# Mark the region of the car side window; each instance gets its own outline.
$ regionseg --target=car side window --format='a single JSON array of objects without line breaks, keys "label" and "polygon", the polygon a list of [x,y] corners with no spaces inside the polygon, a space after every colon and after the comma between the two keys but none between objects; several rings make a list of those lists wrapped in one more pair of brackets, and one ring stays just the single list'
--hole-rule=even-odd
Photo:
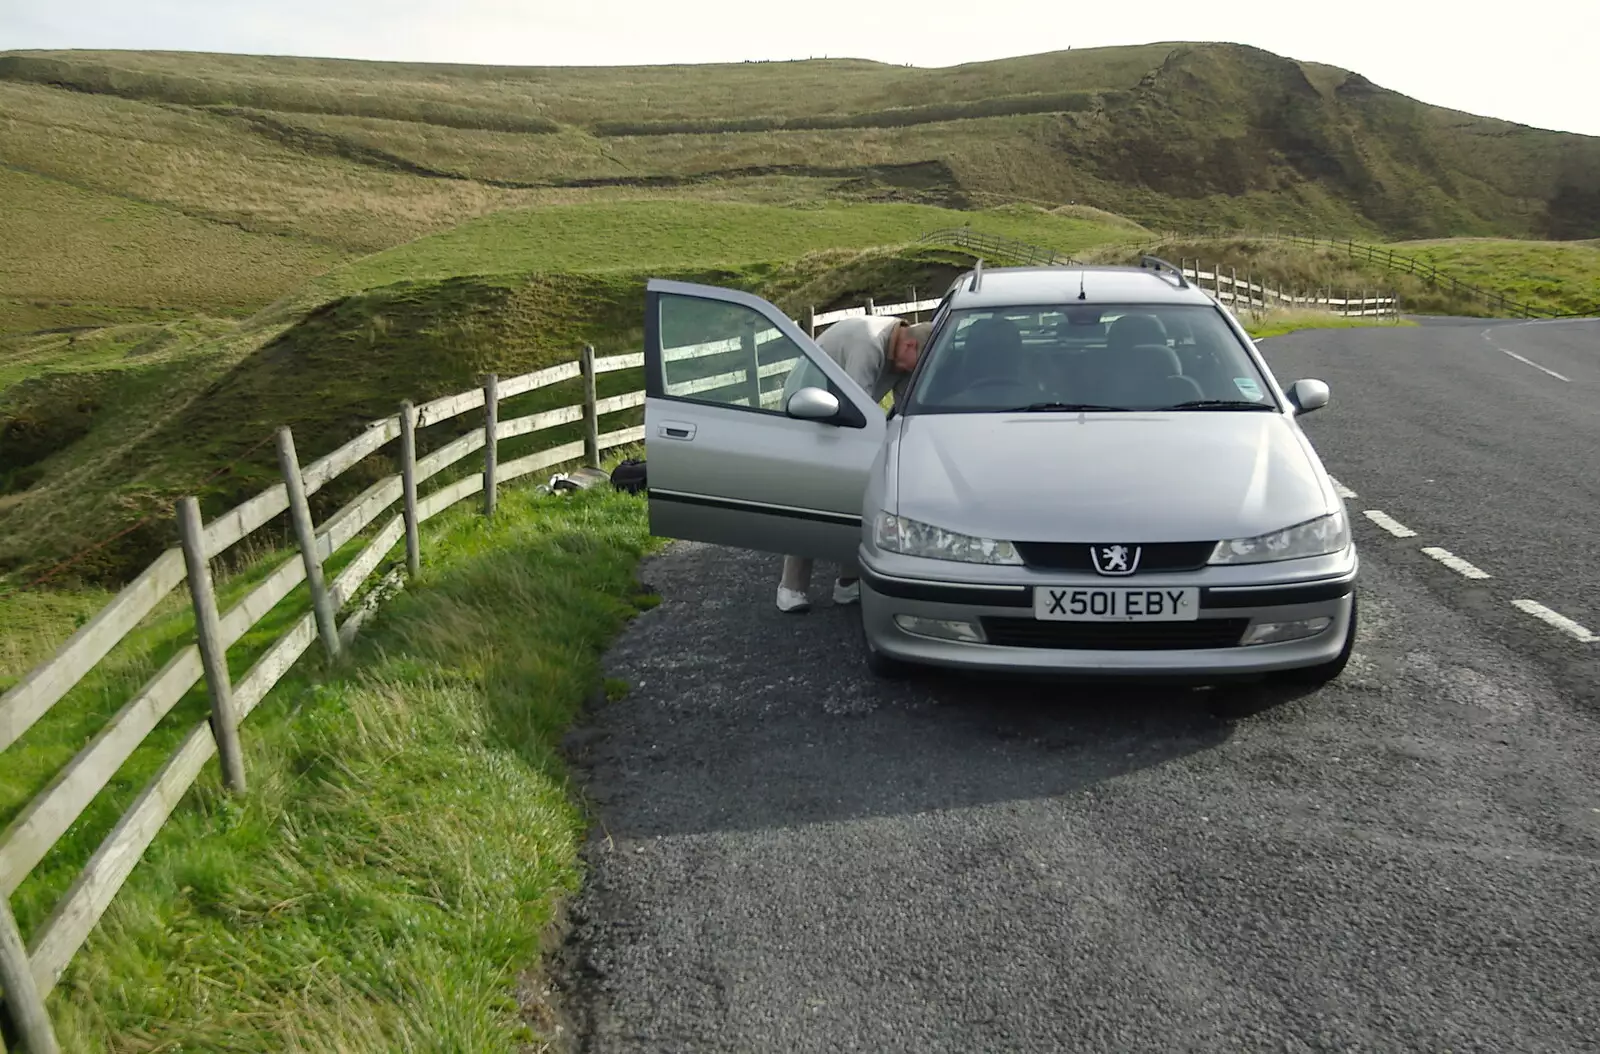
[{"label": "car side window", "polygon": [[828,388],[827,376],[809,360],[808,354],[757,311],[738,303],[666,293],[659,298],[659,320],[664,394],[668,397],[782,413],[786,395],[808,384]]}]

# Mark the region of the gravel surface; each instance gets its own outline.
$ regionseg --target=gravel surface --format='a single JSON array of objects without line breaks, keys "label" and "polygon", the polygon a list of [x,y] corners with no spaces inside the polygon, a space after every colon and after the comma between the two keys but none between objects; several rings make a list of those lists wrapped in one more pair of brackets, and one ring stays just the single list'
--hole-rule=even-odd
[{"label": "gravel surface", "polygon": [[[1480,333],[1539,362],[1541,327],[1474,324],[1376,332],[1307,333],[1266,343],[1282,381],[1313,374],[1331,382],[1335,402],[1306,422],[1332,473],[1351,488],[1364,564],[1361,638],[1346,676],[1318,693],[1075,688],[935,674],[902,684],[874,682],[863,667],[857,612],[827,600],[828,567],[819,566],[811,614],[785,617],[772,607],[777,557],[677,542],[640,571],[665,599],[618,640],[607,669],[633,686],[626,699],[599,707],[571,741],[576,766],[597,811],[586,888],[574,907],[567,1000],[583,1051],[1600,1051],[1600,710],[1594,702],[1597,643],[1586,644],[1510,605],[1531,596],[1597,628],[1595,561],[1550,562],[1566,546],[1594,546],[1600,431],[1593,418],[1596,350],[1564,330],[1563,382],[1496,350]],[[1495,575],[1473,582],[1419,552],[1439,544]],[[1376,506],[1419,533],[1396,539],[1359,515]]]}]

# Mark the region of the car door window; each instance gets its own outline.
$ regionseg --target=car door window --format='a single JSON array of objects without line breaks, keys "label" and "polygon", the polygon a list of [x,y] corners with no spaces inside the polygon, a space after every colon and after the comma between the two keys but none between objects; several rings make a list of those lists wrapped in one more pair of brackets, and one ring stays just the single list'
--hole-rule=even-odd
[{"label": "car door window", "polygon": [[762,313],[740,303],[676,294],[662,294],[659,299],[659,323],[663,394],[667,397],[782,414],[787,395],[807,385],[829,388],[829,379],[800,346],[775,327]]}]

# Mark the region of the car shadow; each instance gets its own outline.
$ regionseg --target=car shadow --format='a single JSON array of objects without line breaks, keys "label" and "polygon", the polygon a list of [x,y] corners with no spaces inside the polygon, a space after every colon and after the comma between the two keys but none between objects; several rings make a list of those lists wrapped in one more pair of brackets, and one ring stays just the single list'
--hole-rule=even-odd
[{"label": "car shadow", "polygon": [[882,816],[938,812],[1076,794],[1105,781],[1212,749],[1228,740],[1236,723],[1287,701],[1296,694],[1269,684],[1195,688],[984,677],[924,671],[900,681],[879,681],[866,672],[857,610],[821,603],[806,617],[787,616],[772,609],[772,558],[709,546],[673,546],[646,569],[664,603],[636,620],[607,657],[606,675],[629,684],[626,697],[594,705],[567,739],[566,754],[603,831],[611,838],[634,838],[857,821]]}]

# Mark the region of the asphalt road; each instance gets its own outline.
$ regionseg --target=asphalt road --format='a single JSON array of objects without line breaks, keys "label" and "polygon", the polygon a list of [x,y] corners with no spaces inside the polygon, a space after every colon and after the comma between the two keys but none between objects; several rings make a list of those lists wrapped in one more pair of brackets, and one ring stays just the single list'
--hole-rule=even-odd
[{"label": "asphalt road", "polygon": [[[1600,506],[1600,323],[1534,326],[1471,322],[1399,330],[1304,333],[1266,343],[1276,373],[1327,379],[1335,401],[1305,423],[1331,471],[1349,488],[1364,565],[1362,636],[1345,677],[1315,694],[1066,688],[938,677],[884,686],[864,674],[855,609],[831,606],[820,566],[812,614],[786,617],[772,607],[776,557],[679,543],[642,569],[665,602],[633,623],[607,661],[632,694],[598,709],[570,746],[600,819],[587,851],[590,879],[575,906],[566,1000],[583,1051],[1600,1051],[1600,647],[1512,605],[1526,599],[1600,630],[1595,515]],[[1438,545],[1493,576],[1474,580],[1421,552]],[[1360,514],[1372,508],[1417,532],[1400,539]]]}]

